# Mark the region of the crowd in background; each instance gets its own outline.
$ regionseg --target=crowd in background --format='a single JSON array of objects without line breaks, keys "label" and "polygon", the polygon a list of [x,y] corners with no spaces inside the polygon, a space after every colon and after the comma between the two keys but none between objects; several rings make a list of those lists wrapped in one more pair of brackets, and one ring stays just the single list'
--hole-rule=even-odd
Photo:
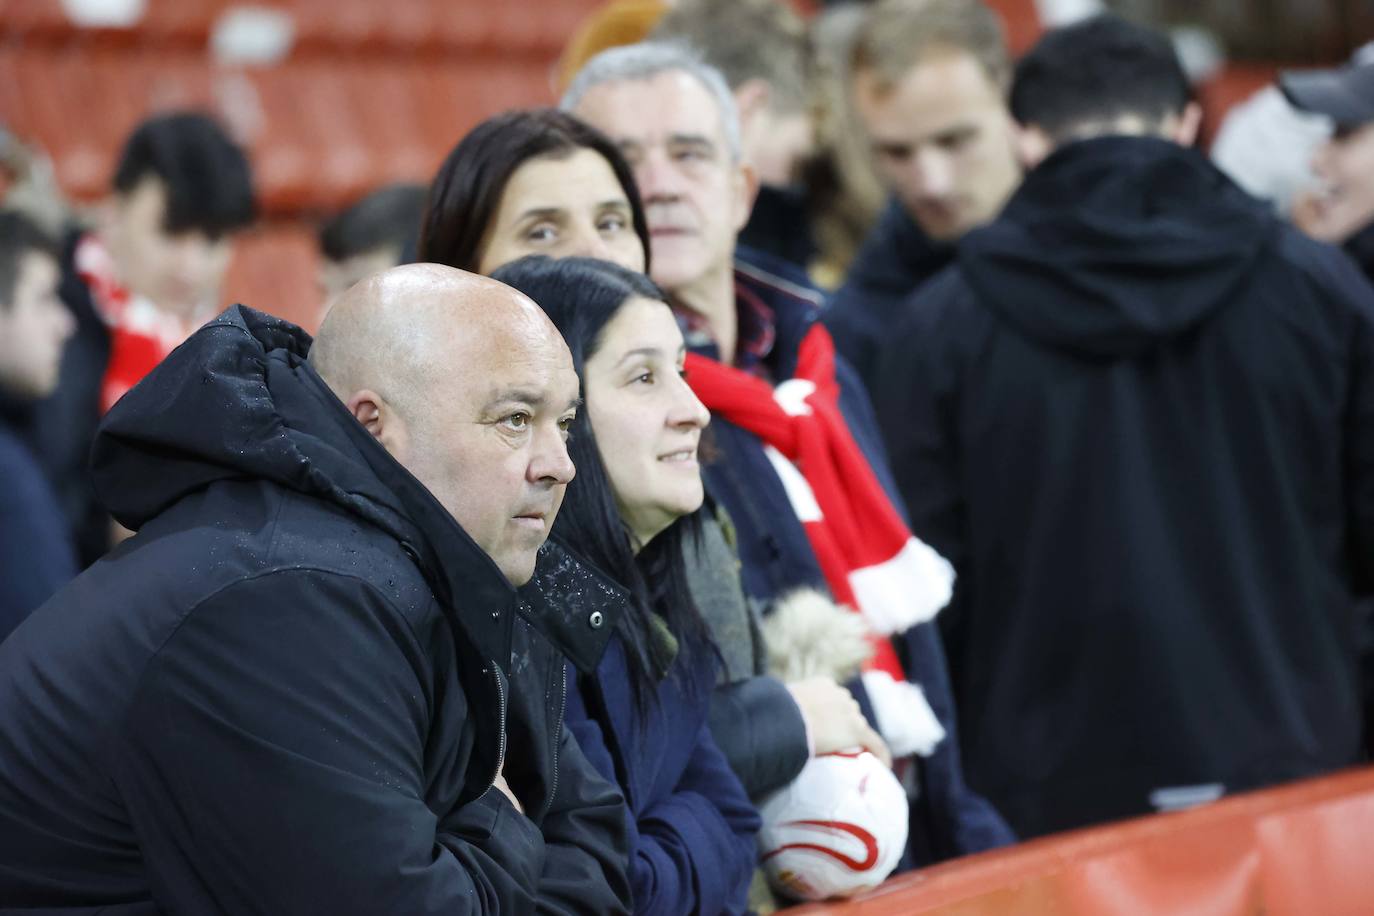
[{"label": "crowd in background", "polygon": [[[1364,51],[1336,69],[1291,71],[1233,113],[1208,159],[1195,92],[1167,34],[1106,13],[1050,30],[1017,60],[997,15],[979,0],[892,0],[831,8],[807,22],[782,0],[610,4],[620,35],[582,33],[568,50],[559,106],[499,113],[460,137],[429,183],[379,187],[319,227],[320,338],[242,306],[215,317],[234,242],[257,214],[249,156],[211,116],[158,113],[131,130],[97,221],[77,221],[22,138],[7,138],[12,181],[0,219],[0,717],[0,881],[0,907],[138,902],[292,910],[338,862],[370,862],[336,906],[423,909],[453,892],[445,871],[406,843],[430,829],[490,906],[590,912],[743,912],[778,904],[756,873],[759,805],[819,755],[863,748],[896,773],[911,804],[903,870],[1107,820],[1181,808],[1367,760],[1374,528],[1374,63]],[[380,603],[337,584],[345,551],[392,606],[421,608],[426,594],[475,618],[511,600],[546,625],[465,634],[435,656],[418,609],[395,621],[288,627],[289,607]],[[393,642],[430,691],[457,677],[470,713],[365,687],[311,685],[309,656],[366,657],[384,682],[396,674],[371,646]],[[477,421],[509,437],[511,455],[483,453],[439,419],[514,366],[538,379],[535,407]],[[295,872],[279,812],[353,804],[379,825],[369,839],[321,814],[340,844]],[[517,534],[485,529],[494,497],[465,475],[477,468],[521,491]],[[360,720],[357,748],[291,736],[341,703]],[[179,809],[214,796],[204,809],[240,826],[208,842]],[[414,796],[404,812],[355,782],[363,771]],[[424,876],[387,897],[388,863]],[[460,543],[430,515],[435,499],[471,538]],[[192,605],[245,623],[193,625]],[[543,872],[510,865],[537,841]],[[67,821],[31,836],[50,801]],[[486,780],[443,757],[445,741]],[[492,819],[510,806],[526,834]],[[277,573],[329,569],[295,585]],[[356,708],[331,691],[367,694]]]}]

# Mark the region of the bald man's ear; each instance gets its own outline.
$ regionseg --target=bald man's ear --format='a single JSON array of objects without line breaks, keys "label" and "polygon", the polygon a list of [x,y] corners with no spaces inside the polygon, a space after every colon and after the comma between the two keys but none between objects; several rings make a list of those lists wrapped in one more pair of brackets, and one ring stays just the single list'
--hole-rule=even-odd
[{"label": "bald man's ear", "polygon": [[406,425],[395,409],[373,390],[362,389],[350,396],[345,403],[347,411],[395,458],[405,465],[409,450],[409,437]]}]

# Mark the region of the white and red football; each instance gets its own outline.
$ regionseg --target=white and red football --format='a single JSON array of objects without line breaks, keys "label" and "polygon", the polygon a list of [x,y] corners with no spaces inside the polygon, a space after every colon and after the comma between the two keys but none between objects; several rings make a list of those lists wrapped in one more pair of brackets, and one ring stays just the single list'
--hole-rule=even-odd
[{"label": "white and red football", "polygon": [[882,762],[865,750],[821,755],[810,760],[792,783],[765,799],[759,807],[763,825],[759,835],[761,863],[774,889],[792,898],[811,901],[850,896],[880,884],[896,867],[906,844],[909,824],[908,799],[900,782]]}]

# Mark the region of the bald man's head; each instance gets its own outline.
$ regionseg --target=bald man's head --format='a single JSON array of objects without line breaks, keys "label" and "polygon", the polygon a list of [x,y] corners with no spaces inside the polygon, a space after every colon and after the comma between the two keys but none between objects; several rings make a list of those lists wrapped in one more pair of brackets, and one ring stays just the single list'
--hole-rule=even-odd
[{"label": "bald man's head", "polygon": [[439,265],[414,263],[382,272],[357,283],[329,310],[308,359],[357,420],[440,501],[515,585],[532,576],[535,554],[546,538],[573,471],[563,440],[577,406],[578,382],[568,349],[547,316],[529,299],[497,281]]}]

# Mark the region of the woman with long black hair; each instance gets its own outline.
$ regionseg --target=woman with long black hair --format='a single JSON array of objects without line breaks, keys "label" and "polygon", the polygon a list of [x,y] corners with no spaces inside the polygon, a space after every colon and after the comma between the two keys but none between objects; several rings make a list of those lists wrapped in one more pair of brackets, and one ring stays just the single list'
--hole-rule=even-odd
[{"label": "woman with long black hair", "polygon": [[569,451],[578,471],[552,532],[631,591],[631,606],[594,675],[580,677],[570,694],[566,720],[590,762],[622,789],[629,812],[631,843],[630,875],[636,913],[744,913],[755,853],[758,816],[711,734],[707,711],[719,661],[707,627],[690,597],[684,566],[685,547],[695,536],[703,494],[697,451],[709,415],[681,376],[686,347],[674,317],[656,286],[643,275],[603,260],[523,258],[492,274],[542,304],[567,341],[582,384],[584,405],[571,430]]}]

